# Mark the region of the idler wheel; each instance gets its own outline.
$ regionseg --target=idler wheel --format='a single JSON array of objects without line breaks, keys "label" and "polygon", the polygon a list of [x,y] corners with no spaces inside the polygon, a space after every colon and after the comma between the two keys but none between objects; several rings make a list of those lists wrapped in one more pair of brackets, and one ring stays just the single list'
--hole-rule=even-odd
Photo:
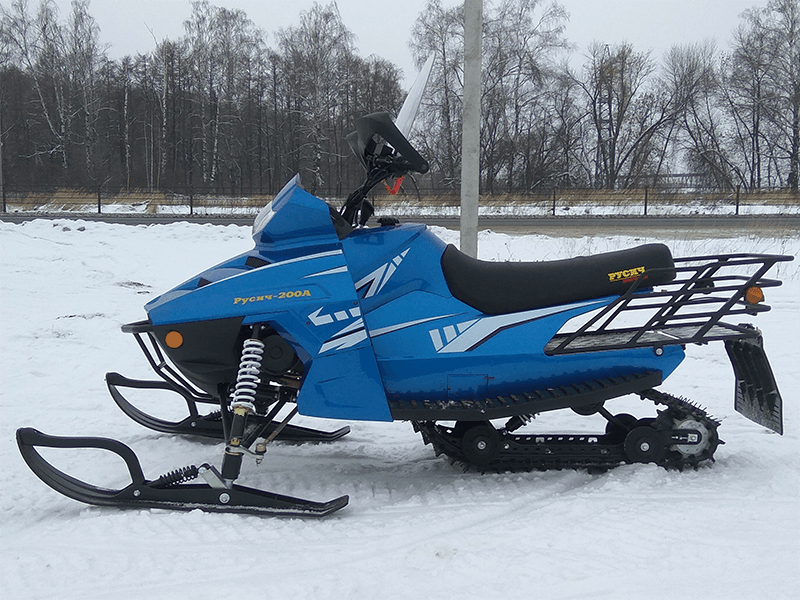
[{"label": "idler wheel", "polygon": [[462,451],[468,462],[477,466],[482,467],[489,465],[496,456],[500,448],[500,433],[488,422],[484,422],[470,427],[464,434],[461,440]]},{"label": "idler wheel", "polygon": [[658,431],[648,426],[640,426],[631,430],[625,438],[624,447],[626,455],[631,462],[638,463],[658,463],[664,456],[665,450],[661,435]]}]

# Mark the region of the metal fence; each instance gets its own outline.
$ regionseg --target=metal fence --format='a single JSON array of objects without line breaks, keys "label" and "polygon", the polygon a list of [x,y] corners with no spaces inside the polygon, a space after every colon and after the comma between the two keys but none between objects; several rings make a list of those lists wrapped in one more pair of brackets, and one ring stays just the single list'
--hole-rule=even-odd
[{"label": "metal fence", "polygon": [[[625,214],[630,215],[694,214],[703,215],[768,213],[776,215],[800,213],[800,194],[784,190],[745,192],[738,189],[725,192],[704,190],[680,191],[644,187],[618,190],[574,189],[558,189],[526,194],[482,194],[480,200],[480,209],[484,214],[531,215],[563,215]],[[265,194],[239,196],[212,194],[199,194],[184,190],[177,191],[117,190],[36,189],[16,190],[6,188],[3,192],[2,212],[23,213],[90,213],[204,215],[254,215],[275,196]],[[456,214],[460,205],[459,195],[449,190],[391,195],[379,187],[373,199],[377,205],[400,214]],[[338,206],[344,198],[319,196]]]}]

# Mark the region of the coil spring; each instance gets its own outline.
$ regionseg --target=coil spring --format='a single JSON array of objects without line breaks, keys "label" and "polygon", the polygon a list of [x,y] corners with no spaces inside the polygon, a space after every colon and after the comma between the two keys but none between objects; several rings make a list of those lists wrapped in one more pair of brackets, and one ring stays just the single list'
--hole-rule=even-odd
[{"label": "coil spring", "polygon": [[257,387],[261,382],[260,373],[265,346],[261,339],[251,338],[244,341],[235,388],[232,397],[232,407],[245,406],[254,409],[254,403]]},{"label": "coil spring", "polygon": [[507,422],[505,426],[505,431],[510,433],[522,427],[528,423],[533,420],[534,416],[530,415],[518,415],[510,418]]},{"label": "coil spring", "polygon": [[155,481],[153,482],[152,487],[160,488],[164,488],[179,484],[188,481],[190,481],[198,477],[198,469],[194,464],[186,467],[169,472],[161,476]]}]

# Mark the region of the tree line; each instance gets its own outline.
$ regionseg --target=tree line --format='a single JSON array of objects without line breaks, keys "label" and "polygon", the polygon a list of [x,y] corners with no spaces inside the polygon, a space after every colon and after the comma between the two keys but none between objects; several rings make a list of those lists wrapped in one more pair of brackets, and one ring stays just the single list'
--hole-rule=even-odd
[{"label": "tree line", "polygon": [[[274,193],[295,173],[301,173],[305,187],[313,193],[342,197],[361,181],[363,172],[344,141],[359,116],[382,109],[396,114],[404,98],[401,69],[383,58],[358,56],[354,36],[343,22],[334,2],[302,12],[297,25],[273,33],[274,47],[242,10],[217,7],[205,0],[194,1],[181,39],[160,41],[151,53],[111,61],[99,42],[99,28],[89,13],[89,0],[73,0],[70,14],[62,20],[53,2],[18,0],[0,6],[0,177],[7,187],[23,188],[36,186],[187,191],[233,194]],[[484,5],[481,137],[481,192],[526,193],[557,188],[622,188],[664,185],[674,173],[690,173],[694,185],[718,189],[797,188],[800,163],[800,0],[771,0],[765,7],[746,10],[732,36],[731,47],[722,51],[709,42],[675,46],[659,61],[627,44],[591,44],[579,69],[570,65],[574,52],[564,35],[568,16],[562,7],[539,0],[504,0]],[[410,42],[418,66],[433,53],[434,68],[413,141],[432,165],[426,186],[458,189],[460,174],[460,128],[463,75],[463,10],[430,0],[416,20]]]},{"label": "tree line", "polygon": [[[732,47],[721,52],[710,42],[673,46],[658,64],[647,52],[638,51],[629,44],[610,45],[597,41],[590,45],[581,68],[570,67],[570,48],[563,34],[568,17],[561,6],[536,0],[501,0],[485,12],[482,67],[481,184],[484,192],[583,187],[611,189],[656,186],[674,173],[691,173],[695,185],[719,189],[756,190],[779,187],[797,191],[800,162],[800,6],[797,0],[770,0],[766,7],[747,10],[732,35]],[[423,145],[439,174],[449,181],[459,178],[460,103],[463,68],[463,18],[461,8],[444,8],[439,0],[430,0],[413,29],[411,44],[418,62],[434,52],[437,70],[425,118]]]},{"label": "tree line", "polygon": [[354,48],[354,36],[343,24],[335,4],[316,6],[302,14],[298,25],[276,33],[277,49],[266,46],[266,35],[240,10],[217,7],[204,0],[194,2],[182,39],[161,41],[152,53],[110,61],[99,44],[99,29],[89,13],[89,0],[73,0],[71,15],[62,22],[52,1],[43,0],[34,13],[25,0],[17,0],[2,11],[2,133],[6,183],[17,186],[41,184],[94,189],[103,186],[125,189],[175,189],[225,193],[274,193],[295,173],[303,172],[306,187],[313,192],[323,187],[331,194],[347,193],[351,181],[359,179],[361,167],[349,157],[345,138],[357,117],[375,110],[397,110],[403,99],[400,69],[380,57],[360,58]]}]

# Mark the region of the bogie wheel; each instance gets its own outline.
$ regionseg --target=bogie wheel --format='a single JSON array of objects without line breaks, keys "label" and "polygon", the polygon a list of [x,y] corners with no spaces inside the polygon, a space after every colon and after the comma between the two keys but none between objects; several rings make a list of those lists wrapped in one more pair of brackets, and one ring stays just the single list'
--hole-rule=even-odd
[{"label": "bogie wheel", "polygon": [[609,420],[606,425],[605,432],[607,436],[617,439],[622,442],[627,434],[635,427],[637,420],[635,416],[625,413],[614,415],[614,420]]},{"label": "bogie wheel", "polygon": [[499,451],[501,442],[500,435],[496,429],[488,421],[477,423],[465,431],[461,440],[462,451],[468,462],[476,466],[481,467],[489,465]]},{"label": "bogie wheel", "polygon": [[653,428],[648,426],[639,426],[631,430],[625,438],[624,447],[626,455],[630,462],[639,463],[657,463],[663,459],[665,453],[665,449],[661,434]]},{"label": "bogie wheel", "polygon": [[579,415],[584,416],[590,416],[595,414],[601,410],[604,406],[604,402],[602,401],[596,403],[587,405],[579,406],[575,406],[571,407],[572,411]]}]

